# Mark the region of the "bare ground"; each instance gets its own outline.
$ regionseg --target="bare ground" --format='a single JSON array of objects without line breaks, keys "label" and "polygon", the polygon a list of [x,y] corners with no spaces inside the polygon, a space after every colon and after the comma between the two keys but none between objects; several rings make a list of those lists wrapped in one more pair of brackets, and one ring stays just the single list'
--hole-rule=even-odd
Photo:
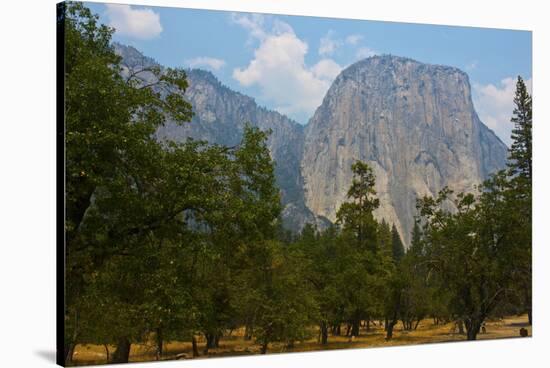
[{"label": "bare ground", "polygon": [[[394,339],[385,342],[385,333],[382,326],[371,326],[371,330],[367,331],[363,328],[360,335],[352,341],[346,336],[329,336],[328,344],[323,346],[314,338],[301,342],[296,342],[293,348],[287,348],[284,344],[274,343],[269,346],[268,353],[318,351],[336,349],[380,347],[458,341],[466,341],[466,336],[458,333],[453,323],[435,325],[431,319],[426,319],[421,321],[417,329],[412,331],[404,331],[400,322],[394,329]],[[199,350],[201,354],[200,358],[259,354],[260,347],[252,341],[247,341],[243,339],[244,330],[233,331],[231,336],[221,338],[218,349],[210,349],[208,355],[202,354],[206,342],[199,337]],[[528,330],[528,335],[532,336],[532,329],[528,324],[526,315],[509,317],[499,320],[494,320],[486,322],[486,332],[478,335],[478,340],[520,337],[519,330],[523,327]],[[105,346],[99,345],[77,345],[73,358],[73,364],[78,365],[103,364],[107,363]],[[190,342],[174,342],[165,343],[162,360],[169,360],[176,359],[178,355],[188,359],[192,358],[192,348]],[[131,349],[130,358],[131,362],[156,360],[156,348],[152,341],[148,343],[133,344]],[[109,352],[112,356],[115,346],[108,346]]]}]

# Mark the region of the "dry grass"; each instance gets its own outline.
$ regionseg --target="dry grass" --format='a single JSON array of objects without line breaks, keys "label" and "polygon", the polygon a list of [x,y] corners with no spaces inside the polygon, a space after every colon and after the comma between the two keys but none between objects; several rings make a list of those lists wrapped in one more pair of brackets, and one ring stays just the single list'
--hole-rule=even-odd
[{"label": "dry grass", "polygon": [[[454,323],[435,325],[431,319],[424,319],[415,331],[404,331],[400,322],[394,330],[394,338],[390,341],[385,341],[385,334],[381,326],[373,326],[369,332],[362,329],[359,337],[351,341],[347,337],[339,336],[329,336],[329,341],[327,345],[320,345],[315,338],[304,342],[296,342],[294,348],[286,348],[284,344],[270,344],[268,353],[316,351],[336,349],[363,348],[460,341],[466,340],[466,336],[454,331]],[[207,356],[202,354],[206,342],[199,338],[199,350],[202,358],[211,357],[259,354],[259,346],[252,341],[244,341],[243,336],[244,330],[233,331],[231,336],[221,339],[219,348],[210,350]],[[532,332],[531,327],[527,325],[527,315],[507,317],[501,320],[487,321],[486,326],[486,333],[477,335],[479,340],[519,337],[519,329],[523,327],[527,329],[530,337]],[[74,365],[102,364],[107,363],[105,347],[101,345],[78,345],[75,350],[74,357]],[[131,362],[156,360],[156,352],[153,343],[145,343],[143,344],[133,344],[130,355]],[[191,359],[192,353],[191,342],[170,342],[165,345],[165,350],[162,360],[176,359],[176,355],[184,354]],[[114,351],[114,346],[108,346],[111,355]]]}]

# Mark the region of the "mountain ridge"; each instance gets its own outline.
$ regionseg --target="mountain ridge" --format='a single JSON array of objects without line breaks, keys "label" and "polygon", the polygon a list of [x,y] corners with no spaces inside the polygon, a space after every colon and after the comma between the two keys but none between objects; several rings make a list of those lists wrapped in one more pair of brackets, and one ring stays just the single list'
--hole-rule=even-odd
[{"label": "mountain ridge", "polygon": [[[308,222],[315,224],[322,229],[330,223],[324,217],[315,215],[305,206],[303,194],[303,184],[299,164],[304,141],[303,136],[304,126],[276,111],[270,110],[257,104],[254,98],[233,90],[219,81],[212,72],[201,69],[185,69],[189,86],[184,96],[192,105],[194,116],[189,123],[181,125],[169,120],[156,133],[158,140],[186,141],[187,137],[229,146],[237,145],[240,141],[246,122],[263,129],[271,131],[267,143],[275,163],[275,174],[281,193],[283,209],[282,214],[283,225],[296,233]],[[131,68],[136,67],[141,68],[153,65],[160,66],[154,59],[146,57],[133,47],[114,43],[115,52],[123,57],[124,64]],[[150,76],[146,74],[141,77],[147,80]]]},{"label": "mountain ridge", "polygon": [[[257,104],[254,98],[233,90],[219,81],[212,72],[200,69],[186,69],[189,87],[184,96],[192,104],[195,115],[191,122],[182,126],[169,121],[157,133],[158,138],[182,141],[190,137],[220,144],[235,145],[240,140],[245,121],[264,130],[271,129],[268,146],[275,162],[277,183],[281,189],[283,207],[282,216],[285,227],[298,232],[308,221],[322,228],[335,220],[336,209],[343,202],[351,180],[350,164],[359,159],[368,162],[375,170],[381,206],[374,215],[395,224],[405,243],[409,243],[415,211],[414,200],[420,195],[433,195],[445,185],[469,192],[492,172],[505,166],[507,148],[497,135],[480,121],[473,105],[468,74],[456,67],[422,63],[410,58],[391,55],[377,55],[357,61],[340,72],[325,95],[322,102],[306,125],[302,125],[282,114]],[[157,63],[130,46],[115,44],[115,48],[125,61],[137,64]]]},{"label": "mountain ridge", "polygon": [[334,221],[337,208],[346,200],[346,192],[352,179],[351,164],[356,160],[365,161],[373,167],[377,181],[376,188],[381,204],[374,216],[395,224],[405,243],[409,243],[414,220],[416,197],[435,194],[446,185],[458,191],[471,191],[491,173],[506,166],[507,148],[497,136],[481,122],[473,105],[468,75],[458,68],[422,63],[409,58],[385,55],[367,58],[351,65],[337,76],[306,127],[302,171],[306,186],[306,204],[314,213],[322,215]]}]

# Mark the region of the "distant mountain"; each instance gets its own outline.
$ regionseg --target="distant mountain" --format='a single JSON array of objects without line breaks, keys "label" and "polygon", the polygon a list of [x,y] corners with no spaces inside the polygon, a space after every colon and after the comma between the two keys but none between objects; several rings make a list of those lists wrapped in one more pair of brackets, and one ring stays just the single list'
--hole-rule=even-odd
[{"label": "distant mountain", "polygon": [[346,200],[346,193],[352,180],[351,164],[356,160],[365,161],[374,168],[377,183],[376,188],[381,205],[375,213],[376,217],[395,224],[403,239],[408,244],[416,213],[415,203],[417,196],[434,195],[445,186],[458,191],[471,191],[491,173],[506,166],[507,148],[498,137],[481,122],[473,107],[469,82],[467,74],[453,67],[425,64],[406,58],[391,56],[375,56],[356,63],[344,70],[335,80],[306,128],[302,168],[302,175],[305,181],[306,205],[315,213],[333,220],[340,204]]},{"label": "distant mountain", "polygon": [[[276,177],[282,196],[284,225],[291,230],[299,231],[307,221],[323,227],[331,222],[315,215],[304,204],[303,180],[300,171],[300,162],[304,139],[304,127],[280,113],[266,109],[257,105],[253,98],[234,91],[221,84],[212,73],[198,69],[188,69],[187,74],[189,87],[184,96],[191,103],[195,115],[190,123],[180,126],[169,120],[157,133],[158,138],[183,141],[189,137],[229,146],[237,145],[241,139],[246,122],[265,131],[272,130],[267,143],[276,166],[275,171]],[[116,52],[123,57],[123,63],[133,68],[141,68],[158,64],[153,59],[145,57],[135,48],[114,43]],[[144,79],[148,78],[146,73]]]},{"label": "distant mountain", "polygon": [[[458,191],[470,191],[491,173],[506,166],[507,148],[479,119],[472,104],[470,86],[467,75],[458,69],[444,66],[424,64],[410,59],[392,56],[375,56],[350,65],[336,78],[308,125],[304,127],[285,116],[257,105],[254,99],[232,90],[220,83],[212,73],[203,70],[191,69],[187,71],[189,86],[184,97],[192,104],[195,115],[191,122],[182,126],[169,122],[157,132],[158,138],[182,141],[189,137],[226,145],[235,145],[241,140],[245,122],[272,132],[268,145],[276,166],[275,172],[282,196],[284,225],[294,231],[299,231],[308,221],[324,228],[334,219],[339,206],[345,199],[352,178],[350,166],[356,160],[366,161],[374,168],[377,181],[377,190],[381,205],[374,215],[395,224],[405,242],[409,242],[415,214],[415,201],[418,196],[437,193],[444,185]],[[146,57],[132,47],[115,44],[115,48],[126,64],[134,68],[157,64],[154,60]]]}]

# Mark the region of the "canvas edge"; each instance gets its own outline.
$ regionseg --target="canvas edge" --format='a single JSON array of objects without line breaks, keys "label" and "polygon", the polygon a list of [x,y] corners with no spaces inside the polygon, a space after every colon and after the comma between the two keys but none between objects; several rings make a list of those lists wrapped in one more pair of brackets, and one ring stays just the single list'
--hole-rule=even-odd
[{"label": "canvas edge", "polygon": [[65,366],[65,319],[64,317],[65,311],[65,225],[65,142],[65,125],[64,66],[65,44],[65,2],[56,3],[56,365]]}]

